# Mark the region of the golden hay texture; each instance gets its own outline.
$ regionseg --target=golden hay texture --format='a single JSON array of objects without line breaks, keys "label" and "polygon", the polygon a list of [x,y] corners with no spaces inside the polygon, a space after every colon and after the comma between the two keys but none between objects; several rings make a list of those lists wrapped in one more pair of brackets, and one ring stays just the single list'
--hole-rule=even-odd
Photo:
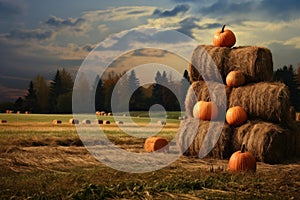
[{"label": "golden hay texture", "polygon": [[[228,97],[231,91],[231,88],[219,83],[214,82],[196,81],[197,82],[193,82],[188,90],[185,101],[186,116],[191,117],[193,116],[193,108],[197,101],[209,101],[213,100],[213,102],[217,105],[219,109],[222,108],[226,110],[228,106],[228,101],[227,97]],[[224,98],[223,100],[222,96],[226,98],[224,102]]]},{"label": "golden hay texture", "polygon": [[[183,154],[187,156],[198,156],[199,154],[208,157],[223,159],[230,158],[232,151],[231,143],[233,130],[229,125],[218,122],[200,121],[197,119],[189,118],[181,122],[180,130],[177,138],[178,144]],[[208,135],[208,132],[209,127],[215,133],[219,130],[222,131],[220,135],[216,134],[212,134],[210,131]],[[194,131],[197,131],[195,137],[192,137]],[[205,154],[206,150],[208,150],[208,155]],[[217,145],[213,146],[214,142]],[[192,144],[189,147],[188,144]]]},{"label": "golden hay texture", "polygon": [[240,127],[235,129],[232,140],[233,144],[233,150],[235,151],[240,150],[242,144],[246,144],[246,150],[250,151],[254,155],[258,161],[260,161],[271,164],[281,163],[289,158],[289,156],[294,155],[295,151],[295,136],[290,131],[286,130],[275,124],[267,122],[257,121],[252,121],[245,124]]},{"label": "golden hay texture", "polygon": [[290,110],[290,104],[289,91],[287,87],[283,83],[273,82],[259,82],[261,83],[250,84],[232,89],[229,99],[229,107],[240,106],[244,108],[248,115],[248,119],[260,119],[266,121],[277,123],[286,124],[291,121]]},{"label": "golden hay texture", "polygon": [[[249,82],[271,81],[273,76],[273,64],[272,55],[269,49],[263,47],[251,46],[247,46],[231,48],[221,47],[215,47],[211,45],[200,45],[194,49],[189,67],[189,74],[191,82],[202,80],[204,75],[206,81],[209,80],[216,80],[220,73],[222,78],[225,81],[227,74],[231,71],[236,70],[240,70],[245,74],[246,78],[246,82],[251,83]],[[207,54],[211,56],[211,57],[218,69],[213,71],[212,64]],[[194,67],[195,65],[198,69],[198,70]]]}]

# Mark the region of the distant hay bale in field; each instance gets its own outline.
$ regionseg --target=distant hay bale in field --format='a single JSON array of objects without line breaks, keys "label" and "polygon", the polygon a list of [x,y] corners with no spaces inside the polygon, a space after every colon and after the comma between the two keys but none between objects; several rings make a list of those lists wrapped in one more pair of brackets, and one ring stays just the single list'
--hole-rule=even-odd
[{"label": "distant hay bale in field", "polygon": [[82,124],[91,124],[91,120],[86,119],[82,121]]},{"label": "distant hay bale in field", "polygon": [[102,122],[104,123],[102,124],[108,124],[106,125],[111,124],[111,122],[107,120],[106,120]]},{"label": "distant hay bale in field", "polygon": [[[178,144],[183,154],[187,156],[198,156],[200,152],[205,152],[206,150],[208,154],[202,156],[221,159],[225,159],[230,157],[232,153],[231,141],[232,137],[232,128],[228,125],[220,122],[210,121],[212,122],[206,121],[200,121],[197,119],[192,118],[188,118],[187,120],[181,122],[181,125],[179,130],[178,139],[177,137]],[[221,131],[220,135],[216,134],[208,134],[208,129],[216,131],[217,130]],[[196,130],[196,134],[194,138],[190,137]]]},{"label": "distant hay bale in field", "polygon": [[7,122],[7,120],[0,119],[0,124],[8,123]]},{"label": "distant hay bale in field", "polygon": [[[193,108],[197,101],[211,101],[212,99],[216,100],[213,102],[220,108],[226,109],[228,106],[228,101],[227,97],[228,97],[231,91],[231,88],[222,84],[214,82],[196,81],[197,82],[193,82],[187,92],[185,103],[186,114],[189,118],[193,116]],[[225,99],[221,98],[223,94],[226,94]]]},{"label": "distant hay bale in field", "polygon": [[188,117],[184,116],[179,116],[178,119],[180,120],[184,120]]},{"label": "distant hay bale in field", "polygon": [[108,115],[106,116],[110,116],[114,115],[110,112],[106,114]]},{"label": "distant hay bale in field", "polygon": [[21,111],[17,111],[17,114],[21,114]]},{"label": "distant hay bale in field", "polygon": [[79,120],[78,119],[74,119],[72,117],[69,121],[70,124],[79,124]]},{"label": "distant hay bale in field", "polygon": [[233,147],[234,151],[240,150],[242,144],[246,144],[246,149],[252,153],[255,156],[257,160],[267,163],[272,164],[280,163],[288,159],[290,155],[293,155],[295,150],[295,136],[287,130],[282,128],[278,125],[272,123],[260,121],[253,121],[247,123],[236,129],[233,138]]},{"label": "distant hay bale in field", "polygon": [[96,118],[95,123],[99,124],[103,124],[103,120],[99,120],[97,119]]},{"label": "distant hay bale in field", "polygon": [[101,112],[100,111],[96,111],[95,115],[96,114],[98,116],[102,115],[101,114]]},{"label": "distant hay bale in field", "polygon": [[62,124],[62,121],[60,120],[55,120],[57,119],[53,120],[53,124],[56,124],[54,125],[58,124]]},{"label": "distant hay bale in field", "polygon": [[229,98],[229,107],[238,106],[243,107],[249,116],[247,118],[254,119],[260,119],[266,121],[277,123],[286,124],[290,121],[290,97],[289,99],[290,94],[288,89],[283,83],[275,82],[259,82],[261,83],[250,84],[243,86],[233,88]]},{"label": "distant hay bale in field", "polygon": [[121,125],[125,124],[124,123],[123,121],[116,121],[116,124]]},{"label": "distant hay bale in field", "polygon": [[144,146],[145,151],[148,152],[155,152],[153,151],[161,152],[165,152],[169,151],[169,148],[168,143],[169,143],[167,139],[160,137],[154,136],[146,139]]},{"label": "distant hay bale in field", "polygon": [[25,114],[30,114],[30,112],[29,111],[25,111]]},{"label": "distant hay bale in field", "polygon": [[6,114],[12,114],[14,112],[11,110],[6,110]]},{"label": "distant hay bale in field", "polygon": [[[212,80],[213,82],[221,74],[222,79],[225,81],[227,74],[231,71],[236,70],[240,70],[245,74],[246,78],[246,82],[250,82],[271,81],[273,77],[273,64],[272,55],[269,49],[263,47],[251,46],[247,46],[231,48],[221,47],[217,47],[210,45],[200,45],[194,49],[191,60],[193,64],[190,64],[188,69],[191,82],[202,80],[204,75],[206,81]],[[217,67],[217,69],[212,68],[208,58],[207,53],[209,54]],[[198,70],[192,65],[196,65],[199,69]]]},{"label": "distant hay bale in field", "polygon": [[158,123],[157,124],[165,126],[163,125],[166,125],[166,121],[162,120],[160,120],[156,122]]}]

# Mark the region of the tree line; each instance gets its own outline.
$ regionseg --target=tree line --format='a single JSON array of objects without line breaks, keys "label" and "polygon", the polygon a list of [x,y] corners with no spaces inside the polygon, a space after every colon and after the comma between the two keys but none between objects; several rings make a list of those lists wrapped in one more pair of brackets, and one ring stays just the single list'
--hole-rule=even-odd
[{"label": "tree line", "polygon": [[[116,109],[121,112],[129,106],[130,111],[149,110],[150,107],[155,104],[162,104],[166,110],[181,110],[180,105],[183,105],[186,93],[189,86],[188,74],[185,70],[181,81],[170,80],[166,71],[156,73],[155,83],[145,86],[141,86],[134,70],[132,70],[129,74],[112,72],[107,73],[102,77],[98,76],[91,86],[88,81],[85,81],[84,74],[80,74],[80,83],[75,90],[79,90],[80,98],[84,101],[88,99],[87,96],[95,92],[94,98],[90,104],[95,105],[94,110],[109,112],[113,109],[111,108],[112,94],[117,83],[121,78],[120,86],[116,92],[118,97],[113,104],[117,105]],[[3,102],[0,106],[0,112],[5,112],[7,109],[21,112],[40,113],[72,113],[72,100],[74,81],[70,73],[64,69],[61,69],[56,71],[54,78],[48,84],[46,79],[40,75],[36,76],[29,84],[26,95],[24,97],[20,97],[13,103]],[[127,96],[131,94],[128,102],[125,102],[123,97]],[[175,93],[179,94],[178,99],[172,91],[176,91]]]},{"label": "tree line", "polygon": [[[130,111],[135,111],[148,110],[153,104],[160,104],[168,111],[178,111],[184,109],[179,106],[184,104],[185,96],[190,84],[187,70],[184,71],[181,81],[177,80],[172,80],[171,76],[165,71],[161,72],[157,71],[154,83],[145,86],[141,86],[134,70],[129,73],[117,73],[112,71],[101,77],[97,76],[93,84],[89,85],[88,81],[81,81],[78,89],[81,90],[82,101],[86,100],[87,95],[94,93],[93,99],[88,103],[95,105],[94,110],[101,111],[111,112],[111,104],[115,105],[114,109],[121,112],[128,110],[128,105]],[[3,101],[0,105],[0,112],[4,112],[8,109],[23,112],[27,111],[33,113],[72,113],[72,96],[74,81],[70,73],[64,69],[59,69],[49,84],[47,80],[41,75],[36,76],[29,84],[25,97],[20,97],[13,103]],[[296,72],[291,64],[289,67],[285,66],[274,71],[274,81],[279,81],[285,83],[289,89],[291,104],[296,111],[300,112],[300,66]],[[113,90],[117,97],[112,103],[112,98]],[[118,82],[117,91],[114,90]],[[129,94],[130,98],[126,101]]]}]

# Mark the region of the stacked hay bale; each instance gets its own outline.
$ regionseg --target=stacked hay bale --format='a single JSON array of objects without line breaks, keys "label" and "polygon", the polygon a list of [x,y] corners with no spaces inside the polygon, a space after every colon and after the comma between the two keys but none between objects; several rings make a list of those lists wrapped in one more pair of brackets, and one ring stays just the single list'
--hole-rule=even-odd
[{"label": "stacked hay bale", "polygon": [[[300,130],[295,124],[295,120],[292,116],[290,108],[289,89],[282,83],[276,82],[272,82],[273,72],[273,68],[272,55],[269,49],[262,47],[239,47],[235,48],[219,47],[199,45],[194,51],[191,58],[193,64],[189,65],[189,76],[192,83],[188,91],[185,102],[186,106],[186,113],[189,119],[182,122],[182,128],[179,135],[179,143],[185,155],[192,156],[198,156],[200,149],[206,147],[209,140],[203,140],[207,137],[208,124],[216,122],[202,121],[198,122],[198,127],[191,130],[186,127],[194,127],[190,124],[195,124],[198,119],[193,119],[193,107],[197,101],[209,101],[214,100],[217,106],[226,110],[231,107],[236,106],[240,106],[244,108],[248,116],[248,121],[244,124],[237,127],[231,126],[226,123],[221,131],[220,137],[212,151],[206,156],[223,159],[229,158],[232,153],[240,149],[242,144],[245,144],[247,150],[253,153],[257,160],[272,164],[281,162],[287,159],[290,155],[295,155],[297,136]],[[229,72],[236,70],[242,71],[246,79],[246,83],[238,87],[229,87],[224,83]],[[215,70],[207,66],[207,53],[209,54],[217,67]],[[192,143],[190,138],[185,138],[189,131],[197,130],[197,133]],[[226,94],[226,100],[217,97],[222,92]],[[221,73],[223,82],[217,81]],[[187,142],[191,143],[190,147],[186,147]]]}]

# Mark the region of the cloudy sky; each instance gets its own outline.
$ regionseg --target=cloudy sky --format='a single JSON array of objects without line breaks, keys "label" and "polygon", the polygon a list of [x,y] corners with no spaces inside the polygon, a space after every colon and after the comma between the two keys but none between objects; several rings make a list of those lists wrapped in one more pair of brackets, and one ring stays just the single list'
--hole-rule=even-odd
[{"label": "cloudy sky", "polygon": [[[288,0],[284,1],[276,0],[166,0],[162,1],[146,0],[84,0],[53,0],[49,1],[31,0],[0,0],[0,101],[9,100],[14,100],[25,93],[30,81],[37,75],[41,75],[48,79],[52,79],[57,69],[63,67],[75,75],[82,62],[93,48],[102,41],[114,34],[134,28],[167,28],[181,32],[194,39],[200,44],[212,44],[212,36],[223,24],[227,24],[229,28],[235,32],[237,39],[236,46],[247,45],[256,45],[269,47],[273,53],[274,69],[291,64],[297,67],[300,62],[300,0]],[[165,37],[159,42],[164,43]]]}]

